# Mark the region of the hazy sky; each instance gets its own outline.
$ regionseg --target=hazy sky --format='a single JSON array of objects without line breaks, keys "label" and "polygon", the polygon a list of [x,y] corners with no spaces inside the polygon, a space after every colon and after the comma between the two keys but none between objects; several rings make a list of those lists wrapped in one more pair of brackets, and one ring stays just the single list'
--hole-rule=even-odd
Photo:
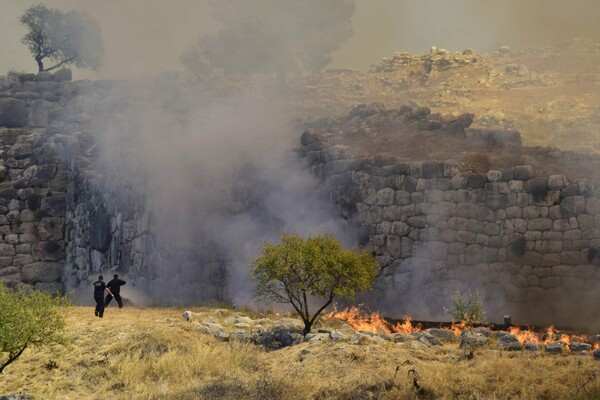
[{"label": "hazy sky", "polygon": [[[364,69],[397,51],[426,52],[432,44],[455,51],[470,47],[480,51],[491,51],[503,43],[515,48],[557,43],[561,40],[579,36],[598,38],[600,33],[600,3],[596,0],[504,0],[493,1],[470,0],[357,0],[357,9],[353,20],[354,36],[336,53],[331,67]],[[211,20],[206,0],[46,0],[47,6],[64,10],[76,9],[88,12],[101,25],[106,51],[105,66],[100,72],[76,71],[77,78],[118,78],[142,75],[154,75],[163,71],[182,69],[179,58],[183,50],[195,43],[200,34],[214,32],[217,27]],[[25,32],[18,19],[27,7],[40,2],[29,0],[0,0],[0,75],[10,70],[35,71],[36,67],[34,60],[20,41]]]}]

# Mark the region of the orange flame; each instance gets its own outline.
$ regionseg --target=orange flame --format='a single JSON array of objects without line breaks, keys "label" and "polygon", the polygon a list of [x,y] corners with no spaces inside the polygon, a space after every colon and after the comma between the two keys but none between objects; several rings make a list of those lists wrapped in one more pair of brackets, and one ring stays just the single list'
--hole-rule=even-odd
[{"label": "orange flame", "polygon": [[462,321],[458,323],[453,323],[450,328],[454,333],[456,337],[461,335],[463,331],[467,329],[466,325],[464,321]]},{"label": "orange flame", "polygon": [[334,318],[346,321],[352,328],[358,331],[363,331],[375,333],[398,333],[407,334],[420,331],[420,328],[412,325],[411,317],[405,315],[403,323],[398,323],[392,326],[376,312],[366,316],[363,315],[359,307],[349,307],[342,311],[338,312],[334,306],[334,310],[324,316],[328,318]]},{"label": "orange flame", "polygon": [[557,331],[552,325],[548,327],[546,331],[545,338],[543,341],[544,344],[550,343],[556,341],[557,337]]},{"label": "orange flame", "polygon": [[523,331],[518,327],[509,327],[509,332],[517,338],[521,345],[528,344],[539,344],[540,340],[537,333],[531,330],[527,330]]},{"label": "orange flame", "polygon": [[[345,321],[354,329],[358,331],[364,331],[374,333],[384,333],[388,334],[392,333],[409,334],[421,331],[421,327],[413,325],[411,316],[404,316],[402,321],[391,326],[377,311],[368,315],[363,315],[359,305],[358,307],[350,307],[338,312],[334,305],[333,311],[325,315],[326,318],[335,318]],[[570,335],[562,333],[553,326],[549,326],[543,334],[530,329],[523,330],[519,327],[509,327],[509,333],[515,336],[522,345],[529,344],[546,344],[557,341],[563,342],[566,350],[570,351],[571,342],[587,342],[587,337],[584,335]],[[467,328],[464,321],[459,323],[453,323],[450,328],[457,337]],[[595,343],[592,348],[592,351],[600,348],[600,343]]]},{"label": "orange flame", "polygon": [[413,326],[412,323],[412,318],[409,316],[403,316],[404,322],[395,324],[392,329],[394,333],[407,334],[408,334],[421,331],[421,328],[417,326]]}]

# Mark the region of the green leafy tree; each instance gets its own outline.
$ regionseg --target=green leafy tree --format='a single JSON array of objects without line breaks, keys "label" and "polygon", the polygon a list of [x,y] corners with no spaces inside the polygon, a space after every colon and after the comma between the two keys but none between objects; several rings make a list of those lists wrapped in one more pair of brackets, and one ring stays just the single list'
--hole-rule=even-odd
[{"label": "green leafy tree", "polygon": [[337,298],[351,298],[359,291],[369,289],[376,275],[376,264],[373,256],[364,251],[358,252],[342,249],[341,245],[332,235],[310,236],[306,239],[296,234],[283,234],[281,244],[265,243],[262,247],[259,256],[251,262],[251,278],[257,282],[255,293],[266,300],[281,303],[290,303],[304,323],[304,335],[310,332],[312,326],[322,312]]},{"label": "green leafy tree", "polygon": [[20,291],[13,291],[6,288],[0,281],[0,374],[9,365],[19,358],[26,349],[32,347],[67,343],[63,333],[65,325],[64,317],[71,302],[64,296],[52,296],[45,292],[33,290],[28,292]]},{"label": "green leafy tree", "polygon": [[[81,68],[96,70],[101,67],[104,50],[100,29],[96,21],[84,13],[76,11],[63,12],[56,9],[49,8],[42,4],[31,7],[25,11],[20,20],[23,25],[29,30],[22,40],[23,44],[27,45],[37,63],[40,72],[53,70],[64,65],[74,65]],[[44,68],[44,58],[52,59],[56,64],[48,68]]]},{"label": "green leafy tree", "polygon": [[452,297],[452,308],[449,309],[444,307],[444,311],[452,316],[454,321],[461,321],[467,326],[472,326],[477,323],[484,321],[486,317],[486,312],[484,309],[483,304],[480,298],[478,290],[474,292],[468,290],[467,296],[462,295],[458,289]]}]

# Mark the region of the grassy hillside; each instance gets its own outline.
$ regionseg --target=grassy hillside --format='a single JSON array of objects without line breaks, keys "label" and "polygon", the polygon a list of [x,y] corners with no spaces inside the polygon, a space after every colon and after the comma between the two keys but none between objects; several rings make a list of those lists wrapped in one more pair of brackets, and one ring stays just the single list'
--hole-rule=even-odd
[{"label": "grassy hillside", "polygon": [[[443,347],[428,347],[417,341],[398,343],[368,338],[356,344],[346,341],[333,342],[325,340],[314,344],[305,343],[279,350],[266,351],[253,344],[233,341],[224,342],[195,330],[196,322],[185,322],[181,316],[183,309],[171,308],[109,308],[103,319],[95,318],[91,307],[74,307],[68,316],[68,335],[72,341],[68,348],[42,349],[29,349],[0,376],[0,395],[25,392],[37,399],[333,399],[414,399],[425,398],[448,399],[583,399],[600,398],[600,364],[590,356],[534,354],[525,351],[517,352],[499,351],[494,342],[484,349],[476,350],[472,359],[462,359],[466,353],[453,341],[445,343]],[[194,309],[200,314],[198,321],[207,318],[227,325],[227,317],[242,314],[256,319],[266,317],[232,310]],[[321,326],[345,330],[350,329],[338,320],[324,320]],[[422,390],[418,392],[413,383],[415,376]]]}]

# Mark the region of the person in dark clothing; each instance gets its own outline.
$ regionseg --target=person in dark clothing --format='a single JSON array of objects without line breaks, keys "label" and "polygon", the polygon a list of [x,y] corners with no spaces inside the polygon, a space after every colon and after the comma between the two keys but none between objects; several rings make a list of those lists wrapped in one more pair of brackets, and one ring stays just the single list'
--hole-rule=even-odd
[{"label": "person in dark clothing", "polygon": [[123,308],[123,303],[120,294],[120,287],[126,284],[126,281],[122,280],[118,278],[118,274],[114,274],[114,279],[110,281],[107,285],[111,293],[106,296],[105,303],[105,307],[107,307],[114,296],[118,304],[119,308]]},{"label": "person in dark clothing", "polygon": [[94,298],[96,302],[95,316],[102,318],[103,316],[105,306],[104,305],[104,294],[106,291],[110,296],[111,292],[109,288],[108,288],[103,280],[103,276],[101,274],[98,280],[93,283],[94,287]]}]

